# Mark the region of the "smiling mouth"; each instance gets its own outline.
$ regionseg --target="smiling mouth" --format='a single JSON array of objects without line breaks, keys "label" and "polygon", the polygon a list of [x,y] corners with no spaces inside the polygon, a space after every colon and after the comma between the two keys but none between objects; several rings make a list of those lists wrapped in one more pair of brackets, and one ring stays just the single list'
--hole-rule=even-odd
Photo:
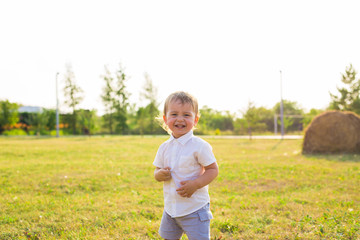
[{"label": "smiling mouth", "polygon": [[179,129],[183,129],[187,126],[181,124],[180,126],[180,124],[176,124],[175,127]]}]

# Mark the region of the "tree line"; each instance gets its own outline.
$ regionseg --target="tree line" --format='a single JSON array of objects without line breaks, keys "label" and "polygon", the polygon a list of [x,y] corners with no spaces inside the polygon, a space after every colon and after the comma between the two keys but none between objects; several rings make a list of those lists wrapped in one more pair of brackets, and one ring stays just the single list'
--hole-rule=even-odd
[{"label": "tree line", "polygon": [[[102,116],[98,116],[96,110],[82,109],[77,108],[83,99],[83,90],[76,84],[75,77],[71,65],[66,65],[65,84],[63,91],[65,99],[64,103],[72,112],[60,114],[60,135],[128,134],[140,135],[149,134],[166,134],[157,119],[161,113],[157,96],[157,90],[148,74],[145,74],[145,84],[140,95],[148,104],[142,108],[128,102],[130,94],[127,89],[127,82],[129,77],[121,65],[113,74],[105,65],[104,74],[100,77],[103,81],[103,86],[101,97],[105,112]],[[241,112],[241,116],[227,111],[218,111],[207,106],[200,109],[201,118],[197,126],[197,134],[227,134],[244,135],[258,133],[273,133],[280,128],[280,102],[276,103],[273,108],[257,107],[253,102],[249,102],[246,109]],[[360,80],[357,76],[357,72],[350,63],[342,74],[341,81],[342,86],[337,88],[338,94],[330,93],[331,101],[327,109],[312,109],[306,113],[295,101],[283,100],[284,114],[284,124],[285,132],[302,132],[315,116],[326,110],[331,109],[345,111],[350,111],[360,114]],[[19,104],[4,100],[0,102],[0,134],[5,135],[56,135],[56,109],[43,109],[39,112],[19,112]]]}]

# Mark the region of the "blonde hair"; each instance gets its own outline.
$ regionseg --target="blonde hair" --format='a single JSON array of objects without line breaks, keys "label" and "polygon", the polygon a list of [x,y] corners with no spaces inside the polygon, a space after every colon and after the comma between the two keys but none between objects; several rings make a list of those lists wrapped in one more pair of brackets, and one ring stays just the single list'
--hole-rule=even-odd
[{"label": "blonde hair", "polygon": [[183,104],[187,103],[191,105],[194,111],[195,115],[195,116],[199,116],[198,103],[197,99],[190,94],[182,91],[178,91],[173,93],[168,96],[164,104],[163,116],[164,115],[166,115],[168,108],[169,104],[172,102],[174,102],[180,100],[181,103]]},{"label": "blonde hair", "polygon": [[[195,117],[200,117],[200,115],[198,107],[198,102],[196,98],[190,94],[186,92],[180,91],[176,92],[175,92],[169,95],[165,101],[164,105],[163,114],[165,117],[168,110],[169,104],[176,101],[180,101],[182,104],[186,104],[186,103],[191,105],[194,111],[195,115]],[[158,119],[163,129],[166,131],[170,134],[171,134],[171,130],[168,127],[163,120],[163,116],[160,116],[156,119]]]}]

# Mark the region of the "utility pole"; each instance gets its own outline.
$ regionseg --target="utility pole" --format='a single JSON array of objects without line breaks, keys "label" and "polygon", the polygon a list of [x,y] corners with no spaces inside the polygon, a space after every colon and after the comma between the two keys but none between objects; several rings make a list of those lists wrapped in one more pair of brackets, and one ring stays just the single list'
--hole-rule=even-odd
[{"label": "utility pole", "polygon": [[277,135],[277,130],[278,132],[277,125],[277,113],[275,113],[274,116],[274,134]]},{"label": "utility pole", "polygon": [[282,72],[280,69],[280,94],[281,98],[280,105],[280,109],[281,125],[281,134],[283,140],[284,134],[284,121],[283,104],[282,87]]},{"label": "utility pole", "polygon": [[58,92],[58,78],[59,72],[57,72],[56,75],[56,137],[59,138],[59,107]]}]

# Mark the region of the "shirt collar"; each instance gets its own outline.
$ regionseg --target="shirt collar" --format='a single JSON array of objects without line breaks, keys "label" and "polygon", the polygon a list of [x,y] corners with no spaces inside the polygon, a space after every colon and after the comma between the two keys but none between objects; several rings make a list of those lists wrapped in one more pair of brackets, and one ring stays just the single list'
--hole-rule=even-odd
[{"label": "shirt collar", "polygon": [[184,135],[179,138],[175,139],[177,138],[173,138],[175,137],[171,134],[170,139],[170,141],[176,141],[183,145],[185,145],[193,136],[193,132],[192,130],[190,131]]}]

